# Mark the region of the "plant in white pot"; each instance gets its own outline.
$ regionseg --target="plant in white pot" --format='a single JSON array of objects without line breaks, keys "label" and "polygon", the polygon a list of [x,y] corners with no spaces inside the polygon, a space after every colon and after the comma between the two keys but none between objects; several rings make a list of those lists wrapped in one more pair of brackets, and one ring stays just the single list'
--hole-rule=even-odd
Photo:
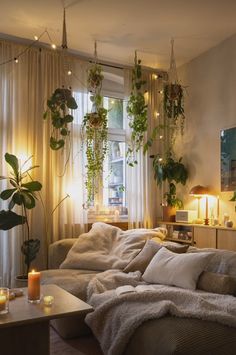
[{"label": "plant in white pot", "polygon": [[[40,182],[33,180],[30,175],[31,170],[39,166],[32,166],[27,168],[26,165],[31,158],[30,158],[21,165],[17,157],[13,154],[5,153],[5,162],[10,166],[11,170],[9,176],[0,176],[0,180],[6,180],[10,183],[10,188],[1,191],[0,198],[5,201],[9,199],[8,210],[0,210],[0,230],[8,230],[18,225],[22,225],[23,243],[21,247],[21,251],[24,256],[24,262],[26,266],[26,274],[21,276],[23,279],[27,279],[28,272],[30,268],[31,262],[35,259],[40,248],[40,240],[31,237],[28,215],[28,211],[33,209],[36,205],[37,193],[41,190],[42,186]],[[21,210],[21,214],[12,211],[16,206]]]}]

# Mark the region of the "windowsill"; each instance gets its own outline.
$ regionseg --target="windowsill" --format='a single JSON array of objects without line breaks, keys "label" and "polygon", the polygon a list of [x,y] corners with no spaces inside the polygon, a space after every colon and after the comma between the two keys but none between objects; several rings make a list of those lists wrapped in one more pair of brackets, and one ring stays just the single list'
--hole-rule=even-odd
[{"label": "windowsill", "polygon": [[[109,221],[103,221],[105,220],[99,222],[102,222],[118,227],[123,230],[127,230],[128,228],[128,221],[121,221],[117,222],[111,221],[107,222]],[[92,221],[94,222],[89,222],[88,225],[88,229],[90,230],[92,226],[93,223],[98,221]]]}]

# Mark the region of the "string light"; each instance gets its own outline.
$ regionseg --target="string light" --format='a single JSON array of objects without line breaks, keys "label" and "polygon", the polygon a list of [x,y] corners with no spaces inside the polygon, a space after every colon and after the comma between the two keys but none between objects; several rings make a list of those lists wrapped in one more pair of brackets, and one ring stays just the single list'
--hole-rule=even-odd
[{"label": "string light", "polygon": [[159,111],[158,113],[157,111],[156,116],[159,117],[160,115]]},{"label": "string light", "polygon": [[47,30],[45,30],[39,35],[41,36],[34,36],[34,41],[31,42],[27,47],[17,54],[18,55],[5,61],[0,63],[0,66],[13,62],[18,63],[21,56],[23,56],[30,48],[34,46],[35,43],[39,42],[39,40],[44,36],[42,35],[47,34],[48,37],[52,48],[55,49],[57,48],[55,44],[53,44],[50,36]]},{"label": "string light", "polygon": [[158,160],[160,162],[164,159],[160,157]]},{"label": "string light", "polygon": [[159,90],[158,92],[159,94],[163,94],[163,90]]},{"label": "string light", "polygon": [[72,75],[72,71],[70,70],[68,70],[67,74],[68,76]]},{"label": "string light", "polygon": [[162,139],[163,139],[163,135],[160,135],[159,138]]},{"label": "string light", "polygon": [[154,74],[152,75],[154,80],[157,80],[158,77],[157,74]]}]

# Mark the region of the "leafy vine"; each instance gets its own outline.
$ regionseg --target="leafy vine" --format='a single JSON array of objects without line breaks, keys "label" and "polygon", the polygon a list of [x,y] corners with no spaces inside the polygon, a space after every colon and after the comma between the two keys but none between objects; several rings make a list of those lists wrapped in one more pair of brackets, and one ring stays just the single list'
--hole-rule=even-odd
[{"label": "leafy vine", "polygon": [[108,150],[107,139],[107,134],[108,130],[107,123],[107,116],[108,110],[103,107],[103,99],[101,95],[101,91],[103,78],[102,67],[95,62],[88,71],[88,88],[92,94],[90,97],[92,104],[92,112],[86,114],[83,120],[82,128],[85,132],[86,140],[86,148],[87,166],[86,164],[87,174],[86,179],[87,199],[88,203],[92,203],[94,195],[98,190],[98,185],[103,169],[103,163]]},{"label": "leafy vine", "polygon": [[140,150],[143,145],[144,139],[144,135],[147,130],[148,126],[147,113],[147,107],[143,91],[143,86],[147,83],[142,78],[141,60],[137,58],[137,54],[135,51],[134,66],[132,73],[132,90],[128,101],[127,110],[128,115],[130,120],[129,125],[132,131],[131,134],[131,141],[126,152],[127,162],[128,166],[134,166],[137,162],[135,155]]}]

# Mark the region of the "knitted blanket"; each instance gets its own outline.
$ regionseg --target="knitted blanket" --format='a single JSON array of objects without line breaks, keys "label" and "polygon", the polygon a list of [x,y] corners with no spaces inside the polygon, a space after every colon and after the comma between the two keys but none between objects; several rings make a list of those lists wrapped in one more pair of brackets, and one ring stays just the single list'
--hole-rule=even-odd
[{"label": "knitted blanket", "polygon": [[152,285],[156,290],[140,292],[133,292],[117,296],[115,288],[125,284],[139,284],[139,274],[135,273],[130,273],[125,275],[121,272],[114,270],[114,276],[112,284],[112,271],[102,273],[98,275],[90,282],[88,294],[89,297],[88,302],[94,307],[94,311],[86,316],[86,322],[92,330],[99,341],[104,354],[111,355],[117,355],[122,354],[130,338],[136,329],[144,322],[151,319],[155,319],[163,317],[168,314],[177,317],[194,318],[216,322],[232,327],[236,327],[236,298],[232,296],[219,295],[202,291],[193,291],[175,287],[158,285]]}]

